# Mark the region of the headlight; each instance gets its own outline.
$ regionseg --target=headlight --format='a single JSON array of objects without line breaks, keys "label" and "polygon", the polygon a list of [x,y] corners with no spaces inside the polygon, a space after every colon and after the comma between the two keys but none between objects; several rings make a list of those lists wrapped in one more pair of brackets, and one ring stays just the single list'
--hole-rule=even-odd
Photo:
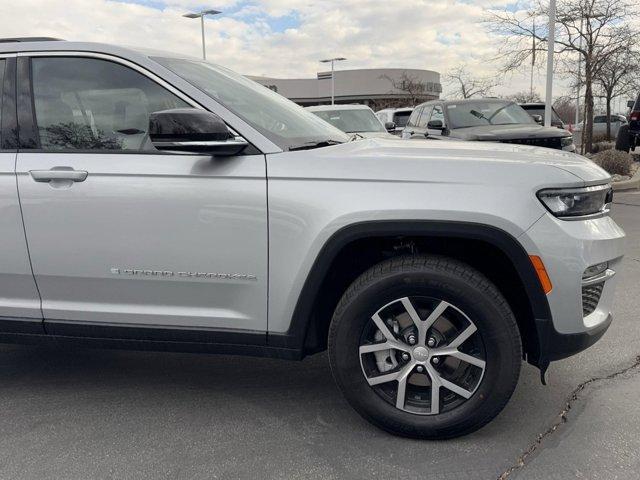
[{"label": "headlight", "polygon": [[559,218],[592,216],[601,215],[608,213],[610,204],[613,199],[613,191],[610,185],[601,185],[577,188],[561,189],[547,189],[539,191],[537,195],[540,200],[549,211],[554,215]]},{"label": "headlight", "polygon": [[561,145],[562,147],[566,147],[570,146],[574,143],[573,141],[573,137],[571,136],[567,136],[569,137],[562,137],[561,140]]}]

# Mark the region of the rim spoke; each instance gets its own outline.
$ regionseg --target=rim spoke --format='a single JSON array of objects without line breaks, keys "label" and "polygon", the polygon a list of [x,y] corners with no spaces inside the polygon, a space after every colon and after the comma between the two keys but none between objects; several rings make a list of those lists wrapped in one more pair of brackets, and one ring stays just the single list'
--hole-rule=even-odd
[{"label": "rim spoke", "polygon": [[461,396],[466,399],[470,398],[473,393],[455,384],[441,377],[440,376],[440,381],[442,386]]},{"label": "rim spoke", "polygon": [[448,347],[456,349],[462,345],[471,335],[477,331],[476,326],[471,322],[468,327],[461,333],[452,341],[448,345]]},{"label": "rim spoke", "polygon": [[412,303],[408,297],[401,298],[401,302],[418,330],[420,331],[423,323],[419,315],[415,309]]},{"label": "rim spoke", "polygon": [[385,341],[385,342],[370,344],[362,345],[358,348],[361,355],[374,352],[394,349],[406,352],[410,352],[411,348],[405,345],[400,342],[394,341]]},{"label": "rim spoke", "polygon": [[396,407],[404,410],[405,402],[407,381],[408,377],[412,370],[412,366],[408,366],[404,371],[404,372],[398,380],[398,386],[396,398]]},{"label": "rim spoke", "polygon": [[419,341],[420,345],[425,345],[427,340],[426,337],[428,329],[432,326],[435,322],[444,312],[449,306],[448,302],[441,301],[436,307],[426,320],[422,323],[422,329],[419,330],[420,336]]},{"label": "rim spoke", "polygon": [[456,350],[448,354],[449,355],[469,364],[474,365],[484,370],[485,368],[486,362],[483,360],[467,354]]},{"label": "rim spoke", "polygon": [[431,414],[438,414],[440,405],[440,385],[432,382],[431,391],[431,411],[430,409]]},{"label": "rim spoke", "polygon": [[395,341],[396,338],[379,315],[377,312],[371,318],[385,338],[390,341]]},{"label": "rim spoke", "polygon": [[409,363],[404,367],[400,369],[386,374],[370,377],[366,377],[368,383],[372,386],[396,380],[398,380],[409,373],[413,367],[413,363]]}]

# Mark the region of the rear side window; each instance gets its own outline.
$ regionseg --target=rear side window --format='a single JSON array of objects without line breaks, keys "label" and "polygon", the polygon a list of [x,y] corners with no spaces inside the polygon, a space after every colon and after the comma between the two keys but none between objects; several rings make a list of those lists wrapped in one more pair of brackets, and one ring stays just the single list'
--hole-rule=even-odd
[{"label": "rear side window", "polygon": [[169,109],[191,107],[185,102],[142,74],[125,66],[105,60],[79,57],[38,57],[32,59],[32,73],[35,114],[42,149],[51,150],[121,150],[156,151],[147,135],[149,115],[153,112]]},{"label": "rear side window", "polygon": [[606,116],[597,116],[595,117],[594,118],[594,123],[606,123]]}]

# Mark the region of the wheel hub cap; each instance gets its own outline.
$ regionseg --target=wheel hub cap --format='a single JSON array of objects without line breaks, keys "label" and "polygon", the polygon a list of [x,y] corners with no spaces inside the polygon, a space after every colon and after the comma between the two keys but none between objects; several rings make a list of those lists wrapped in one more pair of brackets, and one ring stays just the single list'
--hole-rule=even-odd
[{"label": "wheel hub cap", "polygon": [[428,348],[423,346],[419,346],[415,348],[414,347],[412,354],[415,361],[420,362],[425,362],[429,359],[430,353]]}]

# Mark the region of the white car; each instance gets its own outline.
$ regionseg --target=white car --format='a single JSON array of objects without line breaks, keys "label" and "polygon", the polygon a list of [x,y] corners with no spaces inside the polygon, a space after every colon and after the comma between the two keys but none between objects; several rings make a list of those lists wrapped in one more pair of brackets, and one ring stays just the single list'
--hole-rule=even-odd
[{"label": "white car", "polygon": [[388,130],[395,135],[400,136],[408,121],[415,107],[405,107],[403,108],[389,108],[378,111],[376,115],[380,121],[384,123],[385,125],[393,123],[393,126],[389,125]]},{"label": "white car", "polygon": [[[365,105],[353,104],[345,105],[326,105],[305,107],[310,111],[322,119],[344,132],[351,134],[358,134],[363,137],[367,138],[394,137],[387,130],[384,123],[382,123],[374,113],[372,109]],[[395,126],[388,125],[393,129]]]},{"label": "white car", "polygon": [[[594,117],[593,130],[593,136],[602,136],[606,135],[607,127],[607,115],[598,115]],[[615,139],[621,126],[629,123],[624,115],[611,115],[611,138]],[[580,136],[584,127],[584,122],[581,122],[575,125],[574,133]]]}]

